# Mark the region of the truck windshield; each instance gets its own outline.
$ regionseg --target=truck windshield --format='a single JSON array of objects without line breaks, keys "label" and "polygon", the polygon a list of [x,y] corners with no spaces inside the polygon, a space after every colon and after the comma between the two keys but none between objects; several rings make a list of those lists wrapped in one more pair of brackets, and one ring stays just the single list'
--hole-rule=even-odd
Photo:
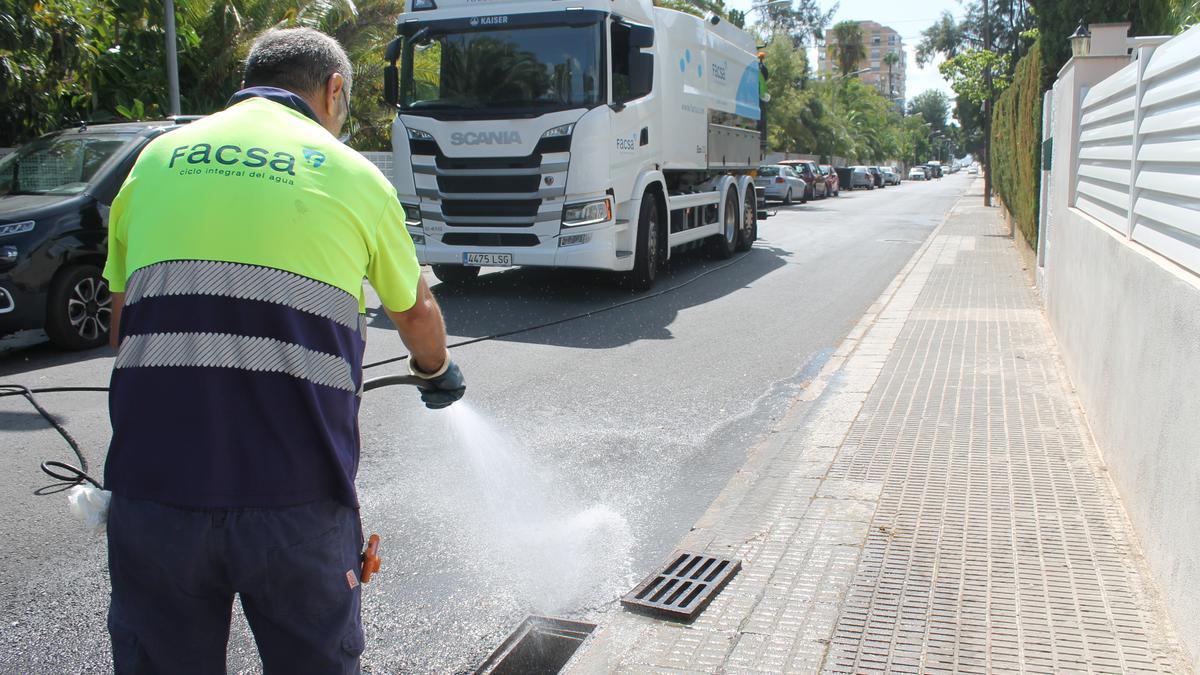
[{"label": "truck windshield", "polygon": [[402,111],[414,114],[462,113],[469,114],[505,112],[536,113],[595,106],[603,102],[601,67],[601,32],[599,23],[594,25],[517,28],[452,32],[432,32],[415,44],[406,40],[404,59],[412,65],[404,69]]},{"label": "truck windshield", "polygon": [[62,134],[40,138],[29,143],[0,160],[0,196],[11,194],[34,194],[67,195],[83,192],[99,169],[133,138],[134,134],[82,134],[68,132]]}]

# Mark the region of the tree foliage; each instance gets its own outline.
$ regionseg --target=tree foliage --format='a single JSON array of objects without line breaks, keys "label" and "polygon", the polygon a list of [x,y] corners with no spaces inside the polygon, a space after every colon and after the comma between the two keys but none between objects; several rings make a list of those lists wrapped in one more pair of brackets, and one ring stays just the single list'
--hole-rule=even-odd
[{"label": "tree foliage", "polygon": [[909,102],[908,111],[910,115],[917,115],[928,125],[932,131],[945,132],[950,105],[948,96],[942,91],[934,89],[929,89],[913,97]]},{"label": "tree foliage", "polygon": [[[160,117],[167,113],[164,18],[160,2],[145,3],[132,0],[0,0],[0,145],[12,145],[79,120],[101,121]],[[177,45],[182,113],[209,113],[221,109],[240,83],[242,64],[254,36],[271,27],[309,26],[333,35],[346,48],[356,69],[352,105],[355,147],[373,149],[387,147],[391,114],[381,104],[382,52],[404,3],[400,0],[176,0]]]},{"label": "tree foliage", "polygon": [[992,159],[993,185],[1028,242],[1036,248],[1039,199],[1042,102],[1040,48],[1035,46],[1018,65],[1011,85],[996,103],[992,127]]},{"label": "tree foliage", "polygon": [[1008,56],[997,52],[980,49],[969,49],[940,64],[939,71],[950,84],[957,96],[965,99],[971,103],[980,106],[990,98],[1003,92],[1009,84],[1009,75]]},{"label": "tree foliage", "polygon": [[[983,102],[988,98],[986,84],[989,69],[994,93],[998,94],[1010,78],[1016,63],[1035,41],[1035,16],[1028,0],[991,0],[987,17],[981,0],[970,0],[962,5],[965,11],[961,21],[949,12],[943,12],[936,22],[924,30],[916,50],[918,63],[924,66],[941,58],[946,59],[938,68],[956,93],[954,116],[959,123],[958,140],[962,149],[974,153],[981,152],[983,145]],[[984,36],[987,25],[991,27],[992,49],[984,51]]]},{"label": "tree foliage", "polygon": [[778,35],[783,34],[789,36],[794,46],[801,47],[808,45],[812,38],[822,38],[825,28],[830,23],[838,8],[837,2],[828,10],[822,10],[817,0],[790,0],[786,2],[773,3],[768,0],[764,0],[758,10],[761,16],[760,24],[768,35]]}]

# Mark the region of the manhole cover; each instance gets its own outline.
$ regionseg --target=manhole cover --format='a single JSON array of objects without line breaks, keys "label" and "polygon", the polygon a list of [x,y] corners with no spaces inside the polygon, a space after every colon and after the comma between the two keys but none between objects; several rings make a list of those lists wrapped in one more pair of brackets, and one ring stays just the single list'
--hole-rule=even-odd
[{"label": "manhole cover", "polygon": [[677,550],[662,571],[653,573],[622,598],[621,603],[630,609],[688,621],[695,618],[740,569],[742,563],[738,560]]}]

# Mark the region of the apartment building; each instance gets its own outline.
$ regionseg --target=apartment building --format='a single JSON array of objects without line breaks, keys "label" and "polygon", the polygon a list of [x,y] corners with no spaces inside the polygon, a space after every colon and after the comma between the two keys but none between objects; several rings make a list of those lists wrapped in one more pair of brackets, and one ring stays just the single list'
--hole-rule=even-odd
[{"label": "apartment building", "polygon": [[[893,100],[899,108],[903,109],[906,98],[905,87],[907,56],[901,36],[896,30],[873,21],[860,21],[859,23],[864,42],[864,57],[855,71],[866,71],[856,75],[864,82],[876,86],[885,97]],[[818,51],[818,73],[825,75],[838,75],[836,59],[831,57],[830,53],[836,46],[836,39],[832,32],[826,32],[826,46]],[[896,61],[893,65],[885,62],[889,53],[896,54]]]}]

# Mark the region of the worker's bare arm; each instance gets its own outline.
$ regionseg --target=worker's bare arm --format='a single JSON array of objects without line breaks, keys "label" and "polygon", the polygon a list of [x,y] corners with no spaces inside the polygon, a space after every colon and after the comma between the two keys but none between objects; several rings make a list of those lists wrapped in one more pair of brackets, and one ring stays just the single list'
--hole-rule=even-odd
[{"label": "worker's bare arm", "polygon": [[123,292],[117,293],[115,292],[111,294],[111,314],[110,319],[109,342],[112,347],[118,348],[120,338],[119,331],[121,314],[123,306]]},{"label": "worker's bare arm", "polygon": [[441,369],[448,358],[446,346],[446,333],[442,312],[423,278],[418,282],[416,303],[409,310],[397,312],[385,308],[386,312],[396,326],[404,343],[409,350],[417,370],[428,373],[434,373]]}]

